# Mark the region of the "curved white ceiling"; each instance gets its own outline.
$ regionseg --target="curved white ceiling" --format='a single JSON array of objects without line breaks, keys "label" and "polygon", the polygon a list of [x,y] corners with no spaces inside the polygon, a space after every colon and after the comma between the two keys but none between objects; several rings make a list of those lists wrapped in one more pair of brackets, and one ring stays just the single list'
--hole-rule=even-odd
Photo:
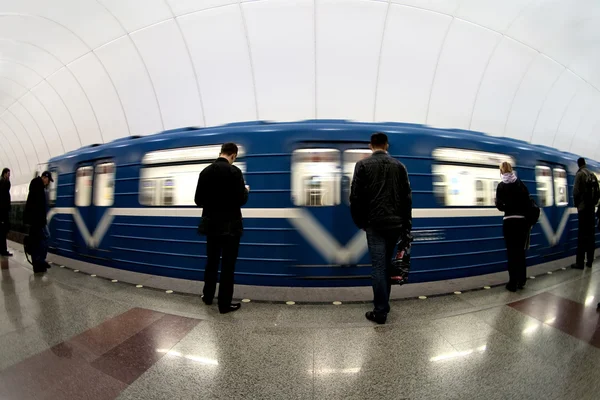
[{"label": "curved white ceiling", "polygon": [[243,120],[295,120],[313,118],[340,118],[367,121],[397,121],[478,130],[494,135],[513,137],[600,159],[600,9],[598,0],[261,0],[0,0],[0,165],[12,167],[15,183],[27,183],[37,163],[87,144],[107,142],[127,135],[144,135],[182,126],[207,126]]}]

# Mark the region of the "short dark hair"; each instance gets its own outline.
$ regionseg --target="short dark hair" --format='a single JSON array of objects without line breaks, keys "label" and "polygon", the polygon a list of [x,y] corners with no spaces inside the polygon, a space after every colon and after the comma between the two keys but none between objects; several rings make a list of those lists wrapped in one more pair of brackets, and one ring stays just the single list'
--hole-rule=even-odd
[{"label": "short dark hair", "polygon": [[580,167],[580,168],[586,165],[586,162],[584,158],[580,157],[577,161],[578,167]]},{"label": "short dark hair", "polygon": [[10,172],[10,169],[8,168],[4,168],[2,171],[1,176],[4,177],[6,173]]},{"label": "short dark hair", "polygon": [[381,148],[385,147],[388,143],[388,138],[386,134],[380,132],[376,132],[371,135],[370,143],[372,147],[377,148]]},{"label": "short dark hair", "polygon": [[227,155],[228,156],[236,154],[237,156],[238,152],[238,148],[236,144],[231,142],[227,142],[229,143],[224,143],[221,148],[221,154]]}]

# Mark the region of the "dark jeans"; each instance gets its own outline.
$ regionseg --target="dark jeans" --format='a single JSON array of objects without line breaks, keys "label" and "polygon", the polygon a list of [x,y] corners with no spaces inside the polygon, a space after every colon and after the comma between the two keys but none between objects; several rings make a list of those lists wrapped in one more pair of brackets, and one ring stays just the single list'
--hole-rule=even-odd
[{"label": "dark jeans", "polygon": [[595,243],[595,220],[594,209],[578,212],[578,242],[576,260],[576,265],[583,268],[585,256],[587,255],[587,261],[586,265],[591,267],[594,259]]},{"label": "dark jeans", "polygon": [[507,253],[509,280],[509,285],[514,286],[521,284],[525,284],[526,280],[526,253],[525,246],[529,228],[528,224],[524,218],[510,218],[503,221],[503,232]]},{"label": "dark jeans", "polygon": [[207,300],[212,300],[215,294],[220,259],[222,258],[218,302],[220,309],[230,305],[232,300],[234,288],[234,276],[235,264],[237,259],[240,240],[240,236],[226,235],[221,236],[207,236],[207,261],[204,279],[205,283],[203,293]]},{"label": "dark jeans", "polygon": [[6,239],[9,229],[9,223],[7,222],[0,222],[0,254],[5,254],[8,252],[7,247],[7,243]]},{"label": "dark jeans", "polygon": [[49,234],[48,229],[45,225],[44,227],[30,227],[29,237],[31,249],[32,262],[34,271],[42,270],[46,268],[46,259],[48,248],[48,244]]},{"label": "dark jeans", "polygon": [[399,230],[387,230],[376,231],[372,229],[367,229],[367,240],[372,266],[372,282],[374,297],[374,312],[377,317],[385,318],[390,310],[389,300],[391,292],[391,285],[390,274],[392,266],[392,259],[400,234]]}]

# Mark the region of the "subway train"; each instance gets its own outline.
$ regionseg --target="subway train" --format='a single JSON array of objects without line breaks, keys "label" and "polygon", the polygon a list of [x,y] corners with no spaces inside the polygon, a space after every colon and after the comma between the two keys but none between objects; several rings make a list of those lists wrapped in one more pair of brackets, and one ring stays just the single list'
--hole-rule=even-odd
[{"label": "subway train", "polygon": [[[370,285],[370,265],[365,233],[354,226],[349,212],[349,193],[355,162],[370,155],[368,145],[371,133],[378,131],[389,135],[390,154],[407,166],[413,195],[413,237],[410,283],[464,278],[506,270],[506,255],[502,231],[502,214],[494,207],[495,190],[500,180],[499,163],[509,160],[542,210],[538,224],[533,229],[527,258],[529,266],[563,260],[576,253],[577,215],[572,196],[577,156],[514,139],[494,137],[478,132],[401,123],[363,123],[340,120],[311,120],[282,123],[260,121],[233,123],[217,127],[176,129],[142,137],[124,137],[105,144],[91,145],[54,158],[47,163],[55,181],[49,189],[51,208],[49,213],[50,251],[60,256],[128,271],[193,280],[203,280],[206,252],[205,238],[196,234],[201,212],[193,202],[199,172],[217,158],[222,142],[237,142],[240,151],[236,162],[251,190],[247,204],[242,209],[245,227],[235,271],[237,284],[297,287],[337,287]],[[598,175],[600,163],[588,160],[589,168]],[[24,202],[26,191],[17,196]]]}]

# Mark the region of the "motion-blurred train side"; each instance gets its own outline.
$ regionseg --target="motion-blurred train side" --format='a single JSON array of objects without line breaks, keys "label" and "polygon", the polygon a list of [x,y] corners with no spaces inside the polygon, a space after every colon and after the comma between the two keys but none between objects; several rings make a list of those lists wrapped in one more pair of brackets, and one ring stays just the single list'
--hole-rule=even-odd
[{"label": "motion-blurred train side", "polygon": [[[241,284],[276,286],[370,286],[370,269],[365,234],[352,224],[348,202],[350,185],[355,163],[370,154],[368,143],[371,133],[378,131],[387,133],[390,140],[390,154],[408,167],[413,194],[413,243],[411,282],[444,280],[498,272],[506,269],[506,256],[502,232],[502,215],[494,206],[495,189],[500,180],[499,165],[503,160],[510,161],[542,209],[539,223],[533,229],[527,264],[534,265],[560,260],[566,265],[566,258],[575,254],[577,234],[577,215],[573,205],[572,193],[577,156],[517,140],[493,137],[470,131],[436,129],[421,125],[394,123],[363,123],[335,120],[312,120],[289,123],[251,122],[230,124],[218,127],[177,129],[143,137],[127,137],[105,144],[88,146],[52,159],[47,163],[55,181],[50,190],[52,208],[49,215],[52,252],[65,257],[125,270],[202,281],[206,256],[205,239],[196,233],[201,212],[193,203],[198,174],[217,157],[221,143],[233,141],[241,147],[236,165],[241,168],[252,191],[243,212],[245,229],[236,266],[236,283]],[[600,164],[588,160],[589,169],[599,174]]]}]

